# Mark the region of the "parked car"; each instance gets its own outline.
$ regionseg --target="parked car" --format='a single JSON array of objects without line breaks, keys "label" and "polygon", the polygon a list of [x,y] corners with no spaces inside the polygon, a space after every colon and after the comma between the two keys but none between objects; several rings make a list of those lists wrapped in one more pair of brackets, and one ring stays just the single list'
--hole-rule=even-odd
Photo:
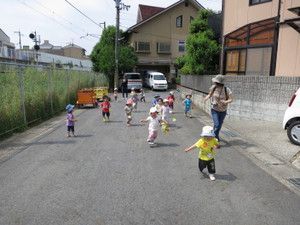
[{"label": "parked car", "polygon": [[[132,72],[128,73],[124,73],[122,80],[123,79],[127,79],[128,82],[127,87],[129,91],[133,88],[134,89],[138,91],[141,89],[142,89],[142,79],[140,73]],[[121,82],[120,83],[121,85]]]},{"label": "parked car", "polygon": [[153,90],[167,90],[168,88],[168,84],[165,75],[163,73],[150,71],[148,72],[147,72],[145,80],[148,87],[149,87]]},{"label": "parked car", "polygon": [[287,135],[291,142],[297,145],[300,145],[300,87],[292,97],[290,101],[287,109],[286,109],[283,121],[283,129],[287,129]]}]

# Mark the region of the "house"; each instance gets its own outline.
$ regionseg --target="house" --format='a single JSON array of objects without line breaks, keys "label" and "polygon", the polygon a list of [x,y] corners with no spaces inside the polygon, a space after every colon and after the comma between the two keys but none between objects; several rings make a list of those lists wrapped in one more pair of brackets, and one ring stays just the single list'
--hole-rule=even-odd
[{"label": "house", "polygon": [[44,43],[40,45],[40,49],[39,52],[43,52],[52,54],[59,55],[63,56],[64,55],[64,51],[62,47],[60,46],[55,46],[49,43],[49,40],[44,40]]},{"label": "house", "polygon": [[14,59],[15,57],[15,44],[10,42],[10,38],[1,28],[0,31],[0,58],[7,58]]},{"label": "house", "polygon": [[223,0],[223,35],[222,74],[245,75],[288,76],[300,76],[300,0]]},{"label": "house", "polygon": [[175,61],[177,57],[182,56],[185,52],[185,44],[189,29],[190,22],[197,16],[199,10],[205,8],[195,0],[181,0],[166,8],[143,5],[139,5],[137,20],[137,24],[134,25],[127,30],[128,38],[129,43],[134,49],[138,57],[138,62],[136,70],[140,72],[147,70],[153,70],[161,72],[167,75],[169,81],[175,74]]},{"label": "house", "polygon": [[85,54],[86,50],[83,48],[73,43],[68,44],[67,46],[63,47],[64,56],[73,58],[82,59],[87,59],[86,55]]}]

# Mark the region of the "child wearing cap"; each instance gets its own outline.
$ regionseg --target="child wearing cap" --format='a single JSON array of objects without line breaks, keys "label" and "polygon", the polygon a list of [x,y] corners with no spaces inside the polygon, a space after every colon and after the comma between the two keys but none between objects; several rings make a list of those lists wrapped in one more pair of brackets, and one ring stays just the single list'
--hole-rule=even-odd
[{"label": "child wearing cap", "polygon": [[114,93],[113,93],[115,101],[117,101],[118,97],[118,89],[116,87],[114,90]]},{"label": "child wearing cap", "polygon": [[155,95],[151,103],[153,108],[154,107],[155,107],[157,103],[157,102],[160,97],[159,95]]},{"label": "child wearing cap", "polygon": [[168,99],[164,99],[163,101],[162,112],[162,119],[167,121],[168,123],[169,121],[170,114],[171,112],[170,113],[171,110],[169,106],[169,102]]},{"label": "child wearing cap", "polygon": [[192,117],[191,113],[192,105],[191,95],[192,96],[191,94],[187,94],[185,100],[183,102],[185,109],[185,116],[188,117],[189,115],[190,119]]},{"label": "child wearing cap", "polygon": [[139,122],[149,122],[149,128],[148,126],[149,133],[147,141],[150,145],[154,145],[155,144],[154,142],[158,135],[158,132],[160,124],[163,122],[167,123],[166,121],[162,120],[158,117],[157,109],[154,107],[153,106],[150,110],[150,116],[145,119],[143,119]]},{"label": "child wearing cap", "polygon": [[126,107],[125,105],[124,109],[127,119],[127,126],[130,126],[131,124],[132,119],[132,115],[133,107],[132,108],[133,101],[130,99],[128,99],[126,103]]},{"label": "child wearing cap", "polygon": [[104,96],[103,98],[103,102],[100,105],[100,106],[102,110],[103,122],[105,122],[109,121],[110,113],[110,107],[111,107],[108,96]]},{"label": "child wearing cap", "polygon": [[136,111],[137,110],[138,98],[138,96],[134,88],[132,88],[131,91],[130,95],[133,102],[133,107]]},{"label": "child wearing cap", "polygon": [[74,106],[74,105],[69,104],[66,106],[67,116],[66,124],[67,128],[67,137],[71,137],[70,132],[72,132],[72,134],[75,138],[75,128],[74,130],[75,122],[77,121],[74,116],[73,114]]},{"label": "child wearing cap", "polygon": [[174,93],[173,91],[170,91],[169,95],[167,97],[170,109],[170,113],[173,113],[174,107],[175,98]]},{"label": "child wearing cap", "polygon": [[141,89],[140,92],[141,97],[140,100],[141,102],[145,102],[145,93],[143,89]]},{"label": "child wearing cap", "polygon": [[204,174],[203,171],[207,166],[208,174],[211,181],[215,180],[215,176],[214,175],[216,171],[215,168],[215,162],[214,158],[216,154],[214,149],[219,145],[218,141],[215,137],[215,135],[211,126],[204,126],[202,130],[201,137],[195,144],[185,149],[185,153],[195,148],[199,149],[199,156],[198,166],[200,171]]}]

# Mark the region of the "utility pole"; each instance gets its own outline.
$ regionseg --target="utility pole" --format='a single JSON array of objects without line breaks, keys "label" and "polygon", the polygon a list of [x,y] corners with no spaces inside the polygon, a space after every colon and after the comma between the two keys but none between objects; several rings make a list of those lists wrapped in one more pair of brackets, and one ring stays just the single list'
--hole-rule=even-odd
[{"label": "utility pole", "polygon": [[20,31],[21,30],[17,31],[13,32],[16,33],[17,33],[19,37],[19,48],[22,49],[21,38],[21,36],[23,36]]},{"label": "utility pole", "polygon": [[116,27],[115,44],[115,66],[114,83],[114,88],[118,88],[118,80],[119,72],[118,68],[119,62],[119,35],[120,17],[120,10],[124,9],[128,10],[130,7],[130,5],[126,5],[122,3],[121,4],[121,0],[114,0],[116,4]]}]

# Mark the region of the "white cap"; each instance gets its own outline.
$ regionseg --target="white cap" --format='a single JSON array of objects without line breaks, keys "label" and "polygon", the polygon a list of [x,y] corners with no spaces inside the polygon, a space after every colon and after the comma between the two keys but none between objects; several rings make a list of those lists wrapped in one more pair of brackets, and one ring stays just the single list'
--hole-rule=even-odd
[{"label": "white cap", "polygon": [[215,136],[214,132],[213,127],[209,126],[204,126],[202,129],[202,131],[201,136],[210,137],[215,137]]},{"label": "white cap", "polygon": [[169,100],[168,99],[164,99],[163,102],[169,102]]},{"label": "white cap", "polygon": [[157,110],[156,107],[152,107],[151,109],[150,107],[150,113],[154,113],[158,111]]}]

